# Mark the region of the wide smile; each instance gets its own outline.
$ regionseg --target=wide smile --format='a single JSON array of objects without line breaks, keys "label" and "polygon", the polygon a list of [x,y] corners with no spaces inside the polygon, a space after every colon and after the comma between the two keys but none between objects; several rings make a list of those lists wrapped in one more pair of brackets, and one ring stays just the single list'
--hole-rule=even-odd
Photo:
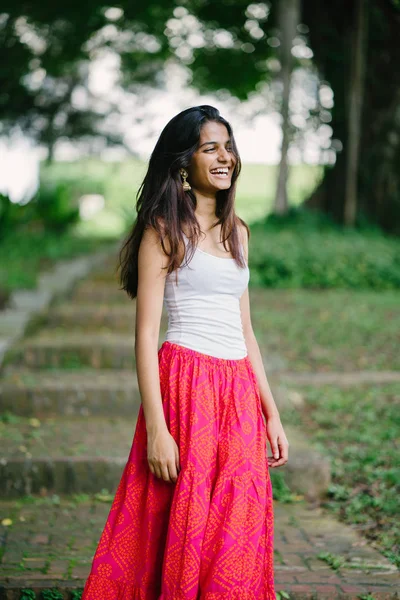
[{"label": "wide smile", "polygon": [[230,173],[230,169],[227,167],[218,167],[220,168],[211,169],[210,172],[214,177],[221,179],[226,179],[228,178]]}]

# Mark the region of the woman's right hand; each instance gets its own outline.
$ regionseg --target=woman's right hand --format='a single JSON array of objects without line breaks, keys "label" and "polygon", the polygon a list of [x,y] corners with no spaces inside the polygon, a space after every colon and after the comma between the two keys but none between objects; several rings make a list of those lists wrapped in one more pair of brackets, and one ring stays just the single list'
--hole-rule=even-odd
[{"label": "woman's right hand", "polygon": [[164,479],[167,482],[176,482],[180,468],[179,449],[173,437],[170,433],[167,427],[161,427],[154,430],[147,431],[147,458],[150,470],[156,477]]}]

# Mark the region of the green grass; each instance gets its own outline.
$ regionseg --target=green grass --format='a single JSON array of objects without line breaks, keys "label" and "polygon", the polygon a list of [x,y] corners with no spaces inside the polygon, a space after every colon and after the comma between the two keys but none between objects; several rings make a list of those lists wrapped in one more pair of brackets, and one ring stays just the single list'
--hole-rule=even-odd
[{"label": "green grass", "polygon": [[285,410],[281,411],[282,422],[300,425],[318,446],[321,453],[331,456],[333,483],[329,489],[329,500],[324,504],[342,520],[355,526],[394,563],[400,566],[400,527],[398,517],[398,500],[400,492],[400,465],[398,439],[400,427],[400,383],[380,385],[365,385],[344,389],[331,385],[315,387],[309,386],[296,386],[304,399],[304,406],[301,411]]},{"label": "green grass", "polygon": [[[400,527],[398,523],[398,500],[400,492],[400,465],[398,440],[400,428],[400,383],[379,385],[365,384],[347,388],[332,384],[313,386],[296,384],[296,390],[304,397],[303,409],[281,409],[281,423],[299,426],[322,452],[331,458],[333,483],[329,490],[329,500],[325,505],[343,520],[356,526],[393,562],[400,566]],[[366,370],[399,370],[400,293],[396,291],[381,292],[340,290],[321,291],[303,290],[267,290],[254,287],[250,291],[252,321],[257,339],[266,361],[274,355],[282,356],[289,371],[314,373],[326,371],[343,372]]]},{"label": "green grass", "polygon": [[251,314],[254,331],[266,357],[270,354],[280,354],[286,362],[285,368],[291,371],[302,372],[377,370],[398,370],[400,366],[399,339],[400,323],[400,293],[396,291],[377,292],[373,291],[333,290],[326,291],[304,290],[275,290],[256,287],[250,289]]}]

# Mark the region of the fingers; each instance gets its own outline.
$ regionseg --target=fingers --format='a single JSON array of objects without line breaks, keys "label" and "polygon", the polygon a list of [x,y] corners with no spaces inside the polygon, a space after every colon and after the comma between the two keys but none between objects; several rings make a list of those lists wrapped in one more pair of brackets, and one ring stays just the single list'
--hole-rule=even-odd
[{"label": "fingers", "polygon": [[279,438],[278,442],[278,446],[280,449],[280,455],[282,459],[285,462],[287,462],[288,458],[288,452],[289,444],[287,441],[287,440],[281,442]]},{"label": "fingers", "polygon": [[180,470],[179,459],[172,462],[160,463],[156,463],[148,461],[150,471],[159,479],[162,479],[167,482],[175,483],[178,477],[178,473]]},{"label": "fingers", "polygon": [[180,471],[181,467],[180,462],[179,449],[176,443],[175,444],[175,462],[177,471]]},{"label": "fingers", "polygon": [[152,440],[148,447],[147,459],[150,471],[154,476],[167,482],[174,483],[177,481],[180,465],[179,448],[174,438],[169,433],[168,436],[160,439]]},{"label": "fingers", "polygon": [[171,463],[168,468],[169,472],[169,480],[175,483],[178,477],[176,465],[175,463]]},{"label": "fingers", "polygon": [[280,454],[278,446],[277,438],[275,438],[270,441],[271,448],[273,455],[274,458],[278,459],[280,455]]},{"label": "fingers", "polygon": [[161,475],[163,480],[164,478],[164,481],[169,482],[170,480],[170,476],[169,471],[168,464],[166,464],[161,466]]},{"label": "fingers", "polygon": [[271,448],[274,456],[268,457],[268,465],[273,468],[281,466],[285,464],[288,460],[288,454],[289,444],[287,440],[282,440],[278,437],[270,441]]}]

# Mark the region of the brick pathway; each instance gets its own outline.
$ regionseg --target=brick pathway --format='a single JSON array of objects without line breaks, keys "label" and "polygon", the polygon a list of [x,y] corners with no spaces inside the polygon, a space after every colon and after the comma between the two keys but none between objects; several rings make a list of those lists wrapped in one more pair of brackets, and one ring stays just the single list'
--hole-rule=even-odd
[{"label": "brick pathway", "polygon": [[[313,508],[303,502],[292,504],[283,504],[275,501],[275,575],[277,591],[287,591],[291,598],[305,598],[314,593],[319,598],[355,598],[360,594],[371,594],[378,599],[395,598],[400,589],[400,575],[396,568],[369,545],[351,528],[336,521],[320,508]],[[81,589],[89,572],[93,554],[109,511],[111,500],[110,496],[100,501],[93,498],[75,502],[66,497],[55,497],[56,504],[51,504],[51,498],[42,500],[40,505],[23,504],[17,501],[2,501],[0,519],[12,518],[12,525],[0,527],[3,556],[1,571],[0,598],[19,598],[16,591],[24,587],[30,587],[37,590],[57,586],[66,592],[70,589]],[[317,556],[328,551],[332,556],[345,561],[335,570]]]}]

